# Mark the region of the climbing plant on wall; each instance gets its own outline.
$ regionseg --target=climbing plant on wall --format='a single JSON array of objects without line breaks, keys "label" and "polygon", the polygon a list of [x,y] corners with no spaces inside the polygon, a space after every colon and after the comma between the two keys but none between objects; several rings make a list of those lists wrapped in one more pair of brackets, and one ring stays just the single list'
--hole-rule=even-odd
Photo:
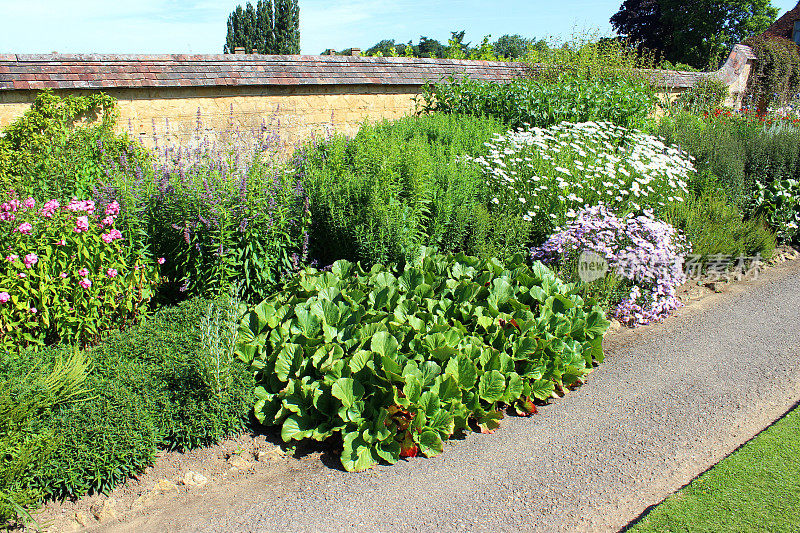
[{"label": "climbing plant on wall", "polygon": [[775,36],[761,35],[749,39],[744,43],[752,48],[757,60],[753,70],[749,76],[747,94],[750,100],[762,110],[771,105],[785,103],[793,98],[800,90],[800,54],[795,43],[787,39]]}]

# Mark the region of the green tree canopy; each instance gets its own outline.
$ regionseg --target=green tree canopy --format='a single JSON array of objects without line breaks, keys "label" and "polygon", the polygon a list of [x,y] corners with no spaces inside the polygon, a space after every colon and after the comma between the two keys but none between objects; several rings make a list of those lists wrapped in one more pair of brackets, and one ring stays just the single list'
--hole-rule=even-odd
[{"label": "green tree canopy", "polygon": [[658,54],[664,59],[672,63],[685,63],[698,68],[715,68],[734,45],[755,34],[763,32],[776,18],[779,9],[772,6],[770,0],[693,0],[689,2],[682,0],[625,0],[616,14],[611,17],[611,25],[621,35]]},{"label": "green tree canopy", "polygon": [[547,43],[542,39],[537,40],[533,38],[526,38],[516,34],[511,35],[505,34],[497,39],[492,45],[495,53],[496,54],[507,59],[517,59],[526,55],[529,48],[542,52],[548,49]]}]

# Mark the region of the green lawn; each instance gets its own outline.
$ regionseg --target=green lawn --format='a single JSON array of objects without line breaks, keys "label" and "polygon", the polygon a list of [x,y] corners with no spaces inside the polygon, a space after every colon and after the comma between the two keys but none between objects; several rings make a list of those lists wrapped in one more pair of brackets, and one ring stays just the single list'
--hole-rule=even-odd
[{"label": "green lawn", "polygon": [[629,530],[635,532],[677,532],[682,531],[701,532],[749,532],[753,531],[800,532],[800,408],[795,408],[783,418],[680,491],[666,499]]}]

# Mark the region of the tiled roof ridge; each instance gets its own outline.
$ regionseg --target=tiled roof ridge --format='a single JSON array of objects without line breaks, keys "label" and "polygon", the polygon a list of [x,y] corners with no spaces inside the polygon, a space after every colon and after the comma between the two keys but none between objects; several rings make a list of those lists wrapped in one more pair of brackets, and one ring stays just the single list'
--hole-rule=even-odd
[{"label": "tiled roof ridge", "polygon": [[470,65],[479,64],[502,66],[514,65],[520,66],[525,63],[506,61],[495,61],[463,59],[405,57],[401,56],[395,57],[327,55],[277,55],[255,54],[116,54],[90,53],[65,54],[57,53],[35,54],[0,54],[0,61],[37,62],[71,61],[110,62],[146,61],[176,61],[185,62],[232,61],[236,62],[247,61],[253,62],[266,61],[317,62],[315,61],[357,63],[425,63]]},{"label": "tiled roof ridge", "polygon": [[[233,54],[204,55],[188,54],[143,54],[139,55],[101,54],[0,54],[0,90],[77,89],[93,89],[158,87],[348,85],[421,85],[428,81],[439,81],[452,76],[466,76],[478,80],[508,82],[529,72],[532,66],[520,62],[393,57]],[[714,75],[729,83],[736,79],[743,66],[754,57],[751,48],[736,44],[724,66],[717,72],[646,71],[653,82],[666,87],[689,88],[705,76]]]},{"label": "tiled roof ridge", "polygon": [[259,55],[254,54],[198,55],[177,54],[167,55],[68,54],[0,54],[0,90],[15,90],[51,88],[64,89],[249,85],[305,85],[356,84],[421,85],[429,80],[436,81],[452,76],[466,75],[475,79],[509,81],[524,74],[528,69],[526,64],[509,62],[393,57]]}]

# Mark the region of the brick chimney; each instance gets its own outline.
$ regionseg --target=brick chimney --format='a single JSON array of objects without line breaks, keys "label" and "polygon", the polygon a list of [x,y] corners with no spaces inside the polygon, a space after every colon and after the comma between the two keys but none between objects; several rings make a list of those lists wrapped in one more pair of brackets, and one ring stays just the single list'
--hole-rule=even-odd
[{"label": "brick chimney", "polygon": [[234,54],[245,54],[245,50],[244,47],[235,47],[234,50]]},{"label": "brick chimney", "polygon": [[351,56],[360,56],[361,50],[360,48],[351,48]]}]

